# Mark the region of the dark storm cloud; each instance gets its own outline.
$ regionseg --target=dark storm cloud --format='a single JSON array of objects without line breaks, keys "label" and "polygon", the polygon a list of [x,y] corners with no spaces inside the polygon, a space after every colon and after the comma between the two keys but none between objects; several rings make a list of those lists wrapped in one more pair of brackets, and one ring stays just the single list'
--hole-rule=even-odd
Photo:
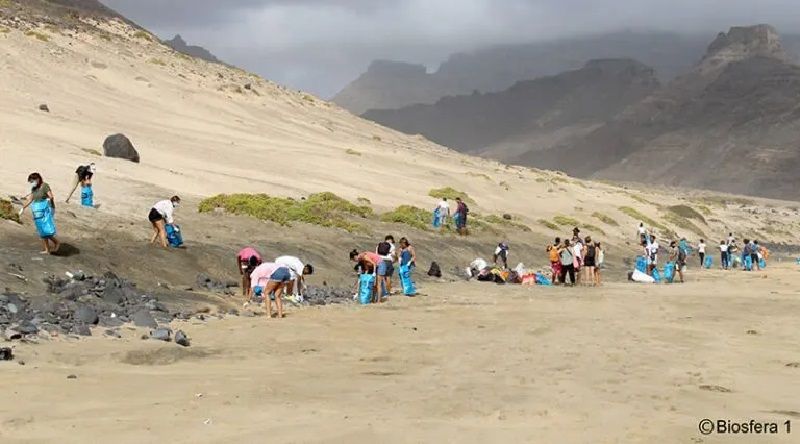
[{"label": "dark storm cloud", "polygon": [[108,5],[165,38],[180,32],[189,43],[205,46],[222,59],[291,86],[330,96],[363,71],[371,60],[379,58],[411,61],[435,68],[450,53],[500,43],[518,43],[627,28],[700,32],[711,35],[732,25],[767,22],[777,26],[783,31],[795,31],[800,20],[800,0],[373,0],[102,0]]}]

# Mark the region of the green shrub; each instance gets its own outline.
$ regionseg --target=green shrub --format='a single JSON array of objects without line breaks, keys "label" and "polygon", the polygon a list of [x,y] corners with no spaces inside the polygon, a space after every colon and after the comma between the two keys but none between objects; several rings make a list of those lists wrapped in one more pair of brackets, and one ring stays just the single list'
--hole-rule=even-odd
[{"label": "green shrub", "polygon": [[96,149],[82,148],[81,150],[86,153],[89,154],[96,156],[102,156],[102,153]]},{"label": "green shrub", "polygon": [[582,228],[586,231],[588,231],[591,233],[597,233],[602,235],[606,235],[605,231],[598,227],[594,225],[590,224],[583,224],[579,227]]},{"label": "green shrub", "polygon": [[364,205],[371,205],[371,203],[370,199],[363,197],[358,197],[356,200],[357,203]]},{"label": "green shrub", "polygon": [[553,220],[555,224],[562,226],[567,226],[578,227],[580,224],[578,220],[568,216],[558,215]]},{"label": "green shrub", "polygon": [[687,218],[683,217],[676,213],[672,212],[668,212],[665,216],[665,220],[670,223],[682,229],[691,231],[692,232],[703,237],[706,237],[702,229],[701,229],[690,220]]},{"label": "green shrub", "polygon": [[537,222],[547,228],[553,230],[559,230],[560,228],[559,226],[554,223],[544,219],[539,219]]},{"label": "green shrub", "polygon": [[153,41],[153,38],[151,34],[147,32],[142,30],[137,30],[133,35],[134,38],[145,40],[151,42]]},{"label": "green shrub", "polygon": [[[509,220],[497,215],[487,215],[489,216],[482,217],[481,220],[489,224],[502,226],[517,229],[526,232],[531,232],[532,230],[529,226],[513,220]],[[477,219],[474,216],[473,219]]]},{"label": "green shrub", "polygon": [[404,224],[418,229],[425,230],[431,228],[432,216],[431,212],[420,208],[408,205],[402,205],[387,213],[382,214],[380,218],[384,222]]},{"label": "green shrub", "polygon": [[712,214],[712,210],[708,207],[704,205],[699,205],[698,207],[701,213],[705,216],[711,216]]},{"label": "green shrub", "polygon": [[345,153],[349,155],[360,156],[362,155],[362,153],[353,149],[348,148],[345,152]]},{"label": "green shrub", "polygon": [[691,207],[687,205],[676,205],[674,206],[667,207],[667,211],[676,215],[683,218],[690,219],[694,219],[705,223],[706,221],[702,214],[701,214]]},{"label": "green shrub", "polygon": [[593,217],[608,225],[613,226],[619,226],[619,223],[614,219],[609,216],[606,215],[598,212],[596,212],[592,214],[592,218]]},{"label": "green shrub", "polygon": [[724,207],[730,205],[755,205],[756,203],[753,199],[733,197],[719,196],[711,195],[713,196],[703,196],[697,199],[698,202],[709,205],[714,206],[722,206]]},{"label": "green shrub", "polygon": [[245,194],[219,195],[203,200],[199,206],[199,212],[212,212],[215,208],[220,207],[233,214],[253,216],[258,219],[271,221],[288,227],[292,222],[300,222],[327,227],[341,228],[351,232],[359,230],[362,226],[351,221],[352,218],[366,218],[374,214],[370,206],[357,205],[328,192],[310,195],[306,200],[296,200],[288,198],[271,197],[265,194]]},{"label": "green shrub", "polygon": [[159,66],[166,66],[167,64],[162,59],[158,58],[152,58],[147,61],[150,63]]},{"label": "green shrub", "polygon": [[637,210],[631,207],[626,206],[622,206],[618,208],[622,213],[645,224],[658,229],[665,230],[666,228],[664,225],[648,217],[641,213]]},{"label": "green shrub", "polygon": [[46,34],[39,32],[31,30],[25,33],[26,37],[27,36],[35,37],[38,40],[45,42],[48,42],[51,38]]},{"label": "green shrub", "polygon": [[429,190],[429,196],[434,198],[441,199],[446,198],[450,200],[455,200],[456,198],[460,198],[468,204],[475,204],[474,200],[470,198],[468,194],[464,192],[458,191],[450,187],[444,187],[446,188],[435,189]]},{"label": "green shrub", "polygon": [[11,220],[19,223],[20,221],[17,213],[14,209],[12,203],[9,201],[4,199],[0,199],[0,219]]}]

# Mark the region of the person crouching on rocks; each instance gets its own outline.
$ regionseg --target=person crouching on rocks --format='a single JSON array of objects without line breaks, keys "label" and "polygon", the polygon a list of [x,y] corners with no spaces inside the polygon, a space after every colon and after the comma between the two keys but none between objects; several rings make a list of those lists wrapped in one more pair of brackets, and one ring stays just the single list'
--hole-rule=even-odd
[{"label": "person crouching on rocks", "polygon": [[155,244],[156,240],[160,239],[161,247],[168,248],[166,228],[166,224],[173,224],[174,220],[173,216],[174,210],[180,206],[181,199],[177,196],[173,196],[168,200],[163,200],[156,203],[149,212],[148,219],[151,223],[154,231],[150,243]]},{"label": "person crouching on rocks", "polygon": [[[253,270],[250,277],[251,281],[252,295],[259,297],[263,297],[267,309],[267,313],[270,318],[272,317],[272,300],[273,296],[276,305],[278,318],[284,318],[282,299],[283,291],[285,287],[291,280],[291,272],[287,267],[274,263],[263,263]],[[249,305],[249,300],[244,306]]]},{"label": "person crouching on rocks", "polygon": [[244,247],[236,256],[237,267],[242,279],[242,295],[248,300],[252,297],[251,292],[251,283],[250,276],[257,266],[262,263],[262,259],[258,251],[251,247]]},{"label": "person crouching on rocks", "polygon": [[[31,192],[26,198],[26,202],[19,212],[19,216],[21,217],[25,209],[30,206],[38,233],[43,242],[44,250],[40,253],[45,254],[56,253],[59,249],[61,244],[56,237],[56,230],[54,218],[55,212],[55,199],[50,187],[43,179],[39,173],[34,172],[28,176],[28,180]],[[52,242],[52,249],[50,245]]]}]

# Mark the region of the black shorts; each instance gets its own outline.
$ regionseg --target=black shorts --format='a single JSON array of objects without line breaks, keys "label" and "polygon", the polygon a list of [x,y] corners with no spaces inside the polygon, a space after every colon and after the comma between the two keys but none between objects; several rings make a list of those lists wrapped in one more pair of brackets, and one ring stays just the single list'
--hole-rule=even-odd
[{"label": "black shorts", "polygon": [[595,267],[595,258],[593,257],[585,257],[585,261],[583,265],[587,267]]},{"label": "black shorts", "polygon": [[751,254],[751,259],[753,263],[754,264],[758,264],[759,261],[758,254]]},{"label": "black shorts", "polygon": [[151,208],[151,209],[148,216],[148,220],[152,223],[154,223],[158,221],[163,220],[163,216],[154,208]]}]

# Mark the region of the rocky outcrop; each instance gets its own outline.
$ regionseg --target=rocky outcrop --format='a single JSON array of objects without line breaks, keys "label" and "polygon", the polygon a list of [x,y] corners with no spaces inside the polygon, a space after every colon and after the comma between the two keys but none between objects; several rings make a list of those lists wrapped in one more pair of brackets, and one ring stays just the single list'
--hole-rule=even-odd
[{"label": "rocky outcrop", "polygon": [[724,68],[727,64],[747,59],[753,57],[767,57],[787,61],[788,57],[781,43],[781,39],[776,29],[769,25],[762,24],[748,27],[732,27],[727,33],[721,32],[710,45],[699,67],[700,71],[706,71]]},{"label": "rocky outcrop", "polygon": [[188,45],[182,37],[178,33],[173,39],[164,41],[163,43],[175,50],[186,55],[208,61],[208,62],[221,64],[224,63],[206,49],[200,46]]},{"label": "rocky outcrop", "polygon": [[[447,97],[432,105],[417,105],[396,110],[375,110],[367,112],[363,117],[410,134],[422,134],[431,140],[457,150],[479,154],[492,150],[494,146],[515,139],[531,139],[572,127],[597,125],[653,92],[659,85],[652,68],[631,59],[604,59],[590,61],[581,69],[525,82],[520,82],[504,92]],[[502,159],[509,153],[499,152],[494,156]],[[519,150],[528,151],[524,145]]]}]

